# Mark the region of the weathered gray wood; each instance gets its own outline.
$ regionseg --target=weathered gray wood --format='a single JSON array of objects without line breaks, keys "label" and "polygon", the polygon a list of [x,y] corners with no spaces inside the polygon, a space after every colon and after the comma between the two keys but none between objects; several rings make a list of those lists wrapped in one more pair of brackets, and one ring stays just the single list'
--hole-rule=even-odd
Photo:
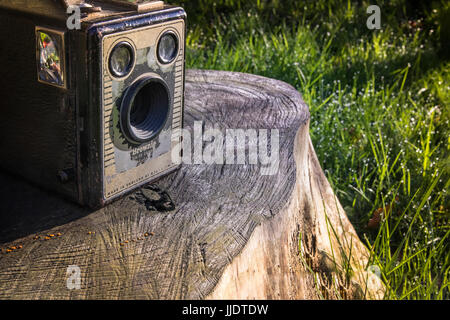
[{"label": "weathered gray wood", "polygon": [[[370,298],[379,295],[383,288],[376,277],[366,272],[367,251],[361,243],[324,176],[314,152],[308,133],[309,112],[298,91],[285,83],[257,76],[224,72],[191,70],[187,72],[185,126],[192,127],[194,121],[202,120],[205,128],[280,129],[280,159],[278,175],[260,175],[259,165],[183,165],[180,170],[160,180],[149,188],[138,191],[98,211],[81,208],[5,174],[0,175],[1,213],[0,224],[0,298],[51,299],[110,299],[295,298],[337,297],[333,289],[327,289],[327,284],[339,278],[338,290],[347,297],[363,297],[368,276]],[[68,290],[66,286],[66,271],[69,264],[81,267],[82,281],[81,290]],[[353,276],[346,282],[343,275],[345,256],[352,253]],[[13,245],[17,249],[5,253]],[[46,235],[55,235],[45,241]]]}]

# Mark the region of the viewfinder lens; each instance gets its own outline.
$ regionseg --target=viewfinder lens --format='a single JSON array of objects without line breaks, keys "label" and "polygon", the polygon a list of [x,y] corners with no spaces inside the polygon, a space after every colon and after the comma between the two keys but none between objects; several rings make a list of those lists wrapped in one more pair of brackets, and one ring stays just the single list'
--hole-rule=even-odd
[{"label": "viewfinder lens", "polygon": [[178,53],[178,40],[176,36],[173,32],[166,32],[160,39],[158,46],[158,58],[160,62],[164,64],[168,64],[172,62],[176,57]]},{"label": "viewfinder lens", "polygon": [[133,66],[134,62],[134,51],[132,46],[127,42],[121,42],[115,46],[111,53],[109,63],[110,70],[113,75],[117,77],[124,77],[129,74]]}]

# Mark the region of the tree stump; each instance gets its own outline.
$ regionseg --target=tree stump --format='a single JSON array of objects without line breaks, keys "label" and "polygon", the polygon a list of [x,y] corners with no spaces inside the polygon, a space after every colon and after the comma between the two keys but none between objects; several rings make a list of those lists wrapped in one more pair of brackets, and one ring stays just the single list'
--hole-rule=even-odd
[{"label": "tree stump", "polygon": [[[280,149],[278,171],[275,175],[262,175],[259,164],[223,164],[185,164],[177,171],[152,184],[148,185],[97,211],[80,207],[4,173],[0,175],[1,207],[0,248],[0,299],[298,299],[337,298],[381,298],[384,288],[377,276],[367,270],[368,252],[359,239],[322,171],[309,137],[309,112],[299,93],[286,83],[253,75],[213,71],[188,70],[186,78],[186,95],[185,128],[192,128],[194,121],[202,121],[204,129],[278,129]],[[81,273],[80,289],[68,290],[68,266],[78,266]]]}]

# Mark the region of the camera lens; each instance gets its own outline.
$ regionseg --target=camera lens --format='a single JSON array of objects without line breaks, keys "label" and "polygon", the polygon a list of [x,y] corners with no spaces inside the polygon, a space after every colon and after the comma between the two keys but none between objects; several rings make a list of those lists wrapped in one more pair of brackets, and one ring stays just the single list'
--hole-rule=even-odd
[{"label": "camera lens", "polygon": [[125,94],[122,102],[120,115],[121,129],[125,136],[130,142],[139,144],[150,141],[158,135],[164,127],[169,116],[170,106],[169,90],[167,85],[160,77],[149,77],[139,80],[132,84]]},{"label": "camera lens", "polygon": [[127,42],[121,42],[114,47],[110,55],[109,64],[110,71],[114,76],[119,77],[124,77],[129,74],[133,66],[134,62],[134,51],[132,46]]},{"label": "camera lens", "polygon": [[172,32],[170,31],[162,35],[159,41],[157,50],[158,52],[158,58],[161,63],[166,64],[171,63],[176,57],[178,53],[178,39],[176,35]]}]

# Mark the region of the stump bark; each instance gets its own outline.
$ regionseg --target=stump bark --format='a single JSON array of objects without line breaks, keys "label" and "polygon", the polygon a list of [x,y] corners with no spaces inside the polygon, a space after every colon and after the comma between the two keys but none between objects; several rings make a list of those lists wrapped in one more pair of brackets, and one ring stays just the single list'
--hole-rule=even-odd
[{"label": "stump bark", "polygon": [[[1,209],[0,244],[0,299],[283,299],[354,298],[382,298],[383,286],[377,276],[367,270],[368,252],[359,239],[322,171],[309,136],[309,112],[299,93],[288,84],[267,78],[246,74],[212,71],[188,70],[186,78],[185,127],[191,130],[195,121],[202,121],[204,131],[211,127],[223,132],[227,129],[277,129],[279,133],[279,160],[277,174],[262,175],[260,164],[250,164],[248,156],[244,164],[184,164],[181,169],[150,185],[144,187],[97,211],[82,208],[6,174],[0,174]],[[81,289],[68,290],[68,266],[78,266],[81,273]]]}]

